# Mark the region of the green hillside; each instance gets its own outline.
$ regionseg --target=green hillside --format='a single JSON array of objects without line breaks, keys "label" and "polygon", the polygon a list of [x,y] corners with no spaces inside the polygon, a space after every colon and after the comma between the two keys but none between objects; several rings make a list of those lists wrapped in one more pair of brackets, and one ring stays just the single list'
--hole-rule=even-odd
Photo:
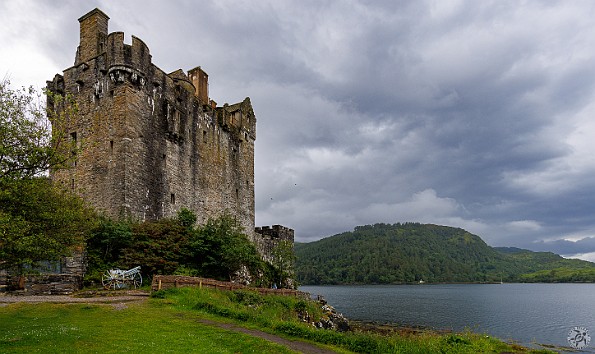
[{"label": "green hillside", "polygon": [[339,234],[310,243],[296,243],[295,248],[297,258],[296,267],[297,279],[302,284],[386,284],[424,282],[447,282],[546,281],[595,281],[595,264],[586,261],[565,259],[552,253],[542,252],[533,252],[516,248],[491,248],[481,238],[462,229],[428,224],[410,223],[379,224],[356,227],[354,231]]}]

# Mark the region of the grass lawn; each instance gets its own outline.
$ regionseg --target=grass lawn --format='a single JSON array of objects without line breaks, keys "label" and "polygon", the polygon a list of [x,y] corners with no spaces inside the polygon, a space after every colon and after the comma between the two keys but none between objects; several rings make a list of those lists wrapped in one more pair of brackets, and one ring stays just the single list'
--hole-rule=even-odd
[{"label": "grass lawn", "polygon": [[110,305],[64,304],[14,304],[0,308],[0,353],[168,353],[293,353],[284,347],[264,340],[247,335],[201,324],[196,321],[199,315],[192,313],[185,313],[169,308],[152,306],[149,302],[128,304],[123,310]]},{"label": "grass lawn", "polygon": [[307,311],[314,318],[325,318],[319,305],[289,297],[271,296],[264,296],[244,291],[220,291],[208,289],[180,288],[154,293],[155,297],[162,298],[161,306],[175,308],[193,313],[198,313],[230,319],[245,326],[255,326],[265,331],[292,338],[299,338],[332,346],[334,349],[362,353],[414,353],[423,354],[438,353],[467,354],[486,353],[553,353],[546,350],[528,350],[522,347],[505,343],[495,338],[469,332],[442,334],[430,331],[414,333],[396,333],[385,335],[363,332],[340,332],[329,330],[315,329],[311,326],[298,320],[297,312]]},{"label": "grass lawn", "polygon": [[546,353],[546,350],[530,350],[514,345],[504,343],[494,338],[468,332],[444,334],[430,332],[418,333],[395,333],[388,335],[355,331],[343,333],[330,330],[316,329],[298,319],[299,312],[317,320],[326,316],[316,303],[288,297],[272,296],[263,296],[250,291],[220,291],[208,289],[180,288],[154,293],[155,297],[143,302],[122,304],[16,304],[0,307],[0,353],[126,353],[292,353],[288,348],[260,338],[199,322],[199,319],[230,323],[271,333],[283,337],[319,343],[338,352],[385,353],[454,353]]}]

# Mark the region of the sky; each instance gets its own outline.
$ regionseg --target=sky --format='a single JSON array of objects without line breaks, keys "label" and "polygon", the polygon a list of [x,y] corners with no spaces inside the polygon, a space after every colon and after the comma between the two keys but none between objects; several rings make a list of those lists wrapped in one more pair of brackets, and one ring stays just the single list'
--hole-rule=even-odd
[{"label": "sky", "polygon": [[308,242],[350,230],[356,226],[377,223],[418,222],[460,227],[483,238],[489,245],[517,247],[595,261],[595,1],[478,1],[424,0],[400,1],[310,0],[288,1],[166,1],[144,0],[115,1],[3,0],[0,4],[0,76],[10,78],[13,87],[33,85],[39,89],[56,74],[73,65],[79,38],[79,18],[97,6],[110,17],[109,32],[124,31],[127,44],[133,34],[148,44],[154,64],[167,72],[201,66],[209,75],[209,95],[220,104],[240,102],[249,95],[257,118],[255,169],[257,225],[281,224],[295,229],[296,242]]}]

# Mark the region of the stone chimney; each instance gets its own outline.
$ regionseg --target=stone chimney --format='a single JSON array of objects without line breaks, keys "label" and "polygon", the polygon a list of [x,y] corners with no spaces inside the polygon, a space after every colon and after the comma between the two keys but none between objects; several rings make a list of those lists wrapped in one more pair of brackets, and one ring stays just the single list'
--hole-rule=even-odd
[{"label": "stone chimney", "polygon": [[85,62],[102,53],[106,50],[105,46],[108,32],[108,23],[109,17],[103,12],[97,8],[94,9],[78,19],[80,26],[80,42],[75,61],[75,65]]}]

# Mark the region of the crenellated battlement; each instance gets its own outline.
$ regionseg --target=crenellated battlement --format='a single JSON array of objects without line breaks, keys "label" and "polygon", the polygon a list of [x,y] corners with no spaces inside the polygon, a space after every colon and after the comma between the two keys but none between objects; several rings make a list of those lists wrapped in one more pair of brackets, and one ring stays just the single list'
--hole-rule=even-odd
[{"label": "crenellated battlement", "polygon": [[131,67],[138,71],[144,75],[148,74],[151,68],[152,60],[148,46],[140,39],[132,34],[132,44],[130,45],[124,43],[124,38],[125,36],[123,32],[113,32],[108,35],[104,51],[97,55],[105,55],[105,59],[106,67],[119,66]]},{"label": "crenellated battlement", "polygon": [[293,242],[294,238],[294,230],[290,228],[280,225],[274,225],[272,226],[264,226],[255,228],[255,232],[263,238],[268,238],[272,240],[287,240]]},{"label": "crenellated battlement", "polygon": [[290,228],[280,225],[273,225],[271,226],[255,227],[255,237],[254,242],[265,261],[272,262],[275,248],[283,242],[286,242],[293,246],[294,240],[294,230]]}]

